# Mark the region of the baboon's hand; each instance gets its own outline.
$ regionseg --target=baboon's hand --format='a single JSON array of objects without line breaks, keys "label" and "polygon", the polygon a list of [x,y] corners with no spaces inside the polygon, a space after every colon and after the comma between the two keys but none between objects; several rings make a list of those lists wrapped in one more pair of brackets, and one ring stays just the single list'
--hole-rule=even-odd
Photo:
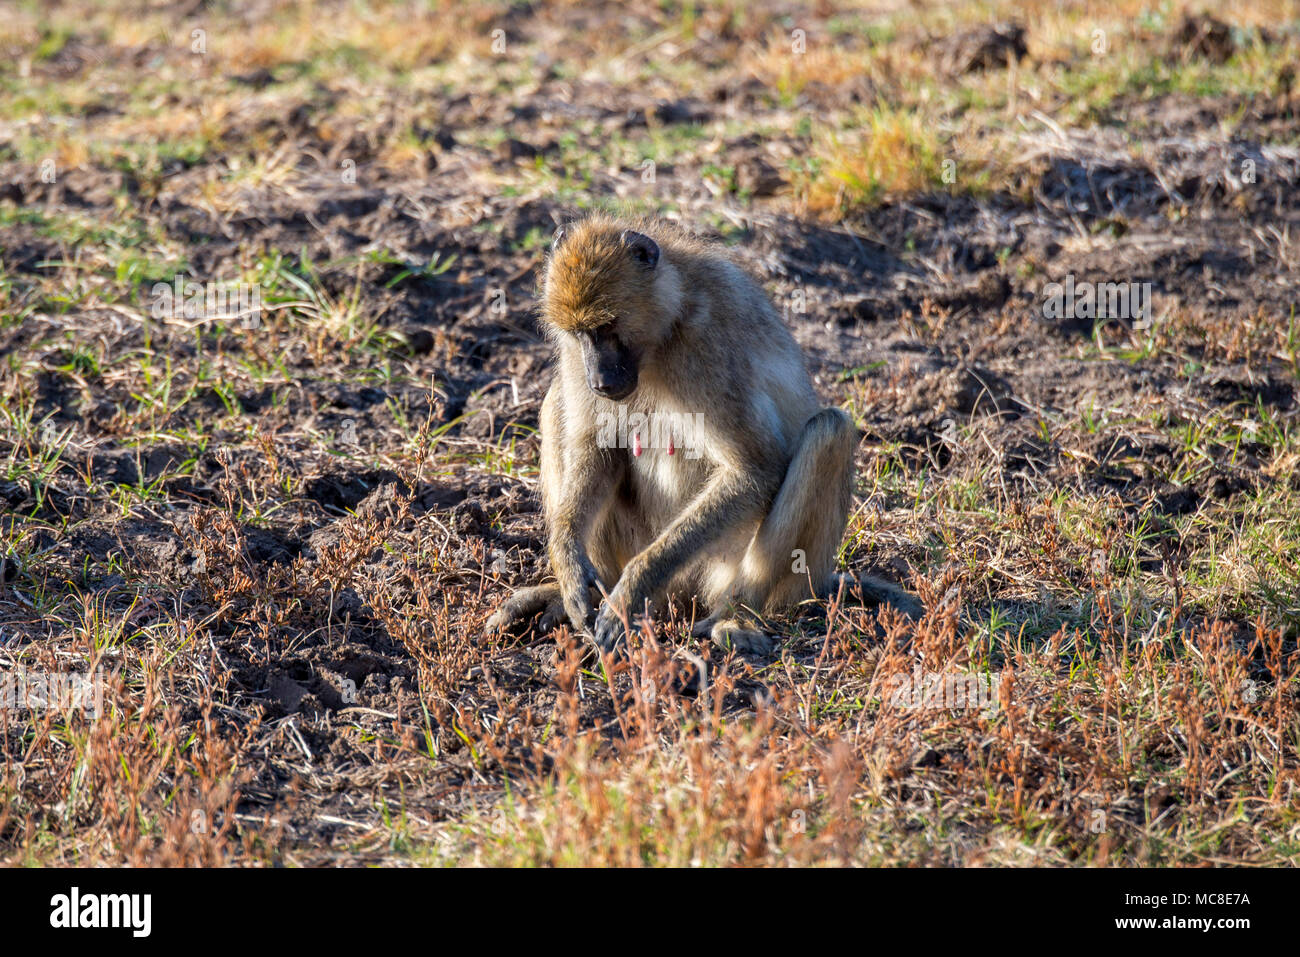
[{"label": "baboon's hand", "polygon": [[645,595],[641,589],[630,583],[626,574],[602,604],[596,618],[593,637],[597,646],[606,651],[612,650],[622,643],[627,635],[628,626],[634,624],[636,617],[645,612]]},{"label": "baboon's hand", "polygon": [[593,635],[594,642],[601,650],[612,651],[624,641],[627,631],[621,612],[613,607],[611,601],[607,600],[602,603],[596,619]]},{"label": "baboon's hand", "polygon": [[595,569],[584,556],[576,561],[562,588],[564,607],[572,627],[578,634],[591,634],[594,615],[594,610],[591,598],[591,591],[593,587],[603,594],[605,590]]},{"label": "baboon's hand", "polygon": [[568,618],[568,622],[576,634],[590,635],[595,613],[592,604],[587,598],[584,589],[583,593],[571,595],[565,602],[565,608]]}]

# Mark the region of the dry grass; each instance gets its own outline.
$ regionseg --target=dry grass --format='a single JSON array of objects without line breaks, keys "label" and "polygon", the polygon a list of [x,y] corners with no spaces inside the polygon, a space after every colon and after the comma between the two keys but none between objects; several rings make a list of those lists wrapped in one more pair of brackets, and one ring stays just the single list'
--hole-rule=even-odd
[{"label": "dry grass", "polygon": [[[682,4],[335,3],[301,0],[181,16],[170,5],[23,4],[0,23],[0,674],[102,672],[105,711],[0,709],[0,861],[25,864],[1194,865],[1300,863],[1300,651],[1300,326],[1295,318],[1295,98],[1283,68],[1300,47],[1293,2],[1254,2],[1231,12],[1239,43],[1223,63],[1169,45],[1188,4],[995,3],[850,5]],[[669,215],[728,242],[782,304],[810,297],[791,321],[827,399],[848,408],[862,428],[857,499],[841,563],[903,579],[925,599],[925,619],[908,623],[843,600],[775,623],[787,639],[777,656],[745,659],[691,641],[688,608],[644,630],[625,659],[598,661],[567,633],[484,639],[481,625],[508,590],[542,574],[535,431],[548,351],[530,321],[537,267],[554,221],[597,206]],[[1120,322],[1049,325],[1041,286],[1064,275],[1155,279],[1158,320],[1148,331]],[[256,282],[265,307],[257,323],[153,314],[154,283]],[[940,40],[1012,18],[1028,25],[1025,59],[959,75],[940,70]],[[1245,147],[1261,162],[1258,190],[1231,178]],[[1090,50],[1096,28],[1111,42],[1105,57]]]}]

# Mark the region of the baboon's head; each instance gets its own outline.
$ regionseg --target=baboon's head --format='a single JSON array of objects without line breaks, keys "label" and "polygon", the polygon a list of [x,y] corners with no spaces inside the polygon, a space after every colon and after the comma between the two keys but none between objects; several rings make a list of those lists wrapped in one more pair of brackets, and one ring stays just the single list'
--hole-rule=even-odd
[{"label": "baboon's head", "polygon": [[568,340],[580,349],[588,385],[595,394],[614,400],[626,398],[637,388],[639,366],[646,354],[661,342],[670,332],[673,312],[664,301],[666,289],[671,288],[671,267],[663,258],[659,244],[648,235],[612,218],[596,217],[556,229],[543,287],[542,317],[554,338]]}]

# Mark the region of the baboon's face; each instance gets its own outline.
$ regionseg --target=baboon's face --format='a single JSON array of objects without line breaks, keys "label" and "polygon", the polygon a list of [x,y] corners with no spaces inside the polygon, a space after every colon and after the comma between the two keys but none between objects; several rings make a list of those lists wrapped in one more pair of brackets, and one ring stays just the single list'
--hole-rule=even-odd
[{"label": "baboon's face", "polygon": [[581,348],[587,383],[593,392],[603,397],[616,401],[622,400],[631,394],[637,386],[639,357],[618,335],[617,323],[608,323],[594,329],[577,331],[575,335]]},{"label": "baboon's face", "polygon": [[655,295],[656,272],[659,267],[660,249],[651,237],[595,219],[576,225],[571,233],[558,229],[546,275],[543,317],[547,325],[579,346],[588,387],[597,395],[618,402],[636,390],[641,357],[663,336],[662,329],[666,324]]}]

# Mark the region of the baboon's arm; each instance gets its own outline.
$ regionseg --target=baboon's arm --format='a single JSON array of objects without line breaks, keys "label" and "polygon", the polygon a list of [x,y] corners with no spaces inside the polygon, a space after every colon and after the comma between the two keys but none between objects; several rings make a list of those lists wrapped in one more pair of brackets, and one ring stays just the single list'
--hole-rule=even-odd
[{"label": "baboon's arm", "polygon": [[595,626],[595,639],[600,646],[608,648],[617,643],[623,632],[623,617],[642,614],[647,599],[662,588],[686,562],[702,549],[716,541],[737,523],[753,516],[769,505],[779,483],[779,476],[769,476],[760,472],[718,468],[697,497],[651,544],[628,563],[613,591],[602,605]]},{"label": "baboon's arm", "polygon": [[585,544],[594,520],[610,497],[620,476],[619,468],[593,443],[580,443],[571,450],[572,456],[560,473],[551,477],[560,490],[558,504],[553,514],[548,516],[548,556],[562,594],[565,608],[572,626],[580,632],[589,627],[592,615],[589,592],[592,587],[605,590],[590,559]]}]

